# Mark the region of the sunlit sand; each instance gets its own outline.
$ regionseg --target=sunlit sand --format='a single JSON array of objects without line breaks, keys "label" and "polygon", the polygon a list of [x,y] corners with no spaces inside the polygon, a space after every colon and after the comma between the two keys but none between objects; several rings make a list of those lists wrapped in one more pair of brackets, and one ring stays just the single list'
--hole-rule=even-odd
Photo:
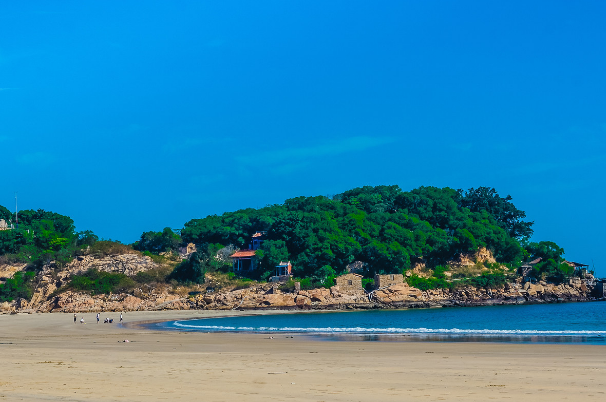
[{"label": "sunlit sand", "polygon": [[[121,327],[116,324],[97,324],[93,314],[84,314],[86,324],[74,323],[72,314],[0,315],[0,350],[3,366],[0,382],[0,397],[10,400],[127,401],[192,400],[225,401],[372,401],[484,401],[488,400],[581,401],[603,400],[606,389],[606,363],[603,357],[604,347],[589,345],[549,345],[482,343],[384,342],[328,342],[300,336],[245,334],[161,332]],[[142,312],[125,314],[125,321],[190,318],[225,313],[183,311],[179,312]],[[108,313],[102,316],[119,317]]]}]

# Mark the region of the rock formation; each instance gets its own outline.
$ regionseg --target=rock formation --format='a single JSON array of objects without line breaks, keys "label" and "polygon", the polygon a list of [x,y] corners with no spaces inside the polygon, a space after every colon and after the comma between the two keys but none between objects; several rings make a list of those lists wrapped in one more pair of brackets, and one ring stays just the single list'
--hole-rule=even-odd
[{"label": "rock formation", "polygon": [[381,288],[366,294],[361,288],[359,293],[341,291],[338,286],[305,290],[281,291],[277,283],[253,284],[248,288],[229,291],[215,291],[211,288],[190,294],[185,290],[175,289],[169,285],[145,286],[135,289],[131,293],[92,295],[70,291],[58,291],[76,274],[81,274],[92,268],[105,272],[122,273],[130,276],[159,267],[148,257],[133,253],[99,258],[91,256],[79,257],[61,269],[53,264],[48,264],[36,276],[36,289],[31,300],[20,299],[9,302],[0,303],[0,312],[109,312],[113,311],[211,309],[218,310],[241,309],[363,309],[467,306],[533,303],[545,303],[592,300],[593,281],[575,278],[566,283],[557,285],[544,282],[533,283],[527,282],[523,283],[521,278],[516,281],[497,288],[485,288],[463,287],[452,290],[438,289],[424,291],[410,286],[405,282]]}]

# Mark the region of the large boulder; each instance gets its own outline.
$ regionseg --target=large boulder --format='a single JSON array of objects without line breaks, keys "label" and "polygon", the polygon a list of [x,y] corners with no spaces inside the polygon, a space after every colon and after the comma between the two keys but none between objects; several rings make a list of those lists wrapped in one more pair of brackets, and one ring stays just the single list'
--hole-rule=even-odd
[{"label": "large boulder", "polygon": [[295,296],[291,294],[266,294],[261,297],[258,302],[258,307],[272,307],[276,308],[289,307],[295,307],[296,305],[295,300]]},{"label": "large boulder", "polygon": [[374,292],[374,298],[378,301],[382,303],[389,303],[400,302],[417,301],[421,300],[423,295],[422,291],[416,288],[409,286],[406,282],[397,284]]}]

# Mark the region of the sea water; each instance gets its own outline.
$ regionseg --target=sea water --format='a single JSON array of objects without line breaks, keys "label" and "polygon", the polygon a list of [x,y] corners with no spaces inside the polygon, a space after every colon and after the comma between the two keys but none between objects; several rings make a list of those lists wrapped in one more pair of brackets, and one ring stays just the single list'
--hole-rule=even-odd
[{"label": "sea water", "polygon": [[606,302],[601,302],[523,305],[421,309],[356,311],[346,312],[320,312],[285,314],[249,315],[214,318],[174,321],[151,324],[148,328],[168,330],[212,332],[259,332],[273,334],[313,334],[329,339],[348,339],[397,341],[412,340],[525,342],[556,342],[606,344]]}]

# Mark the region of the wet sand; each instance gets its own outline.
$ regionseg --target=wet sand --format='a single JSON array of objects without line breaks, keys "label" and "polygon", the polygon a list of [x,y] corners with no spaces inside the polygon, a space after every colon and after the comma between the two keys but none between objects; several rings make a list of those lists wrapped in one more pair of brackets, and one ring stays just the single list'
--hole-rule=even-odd
[{"label": "wet sand", "polygon": [[[13,401],[190,401],[194,400],[221,401],[481,401],[493,400],[522,401],[602,401],[606,395],[606,347],[597,345],[480,343],[322,341],[302,336],[274,335],[274,340],[265,334],[218,334],[153,331],[122,327],[116,324],[119,313],[102,313],[101,322],[106,317],[115,318],[114,324],[95,324],[95,314],[83,315],[87,324],[73,323],[73,314],[0,315],[0,352],[2,367],[0,378],[0,400]],[[225,312],[176,311],[125,313],[125,322],[189,318],[225,314]]]}]

